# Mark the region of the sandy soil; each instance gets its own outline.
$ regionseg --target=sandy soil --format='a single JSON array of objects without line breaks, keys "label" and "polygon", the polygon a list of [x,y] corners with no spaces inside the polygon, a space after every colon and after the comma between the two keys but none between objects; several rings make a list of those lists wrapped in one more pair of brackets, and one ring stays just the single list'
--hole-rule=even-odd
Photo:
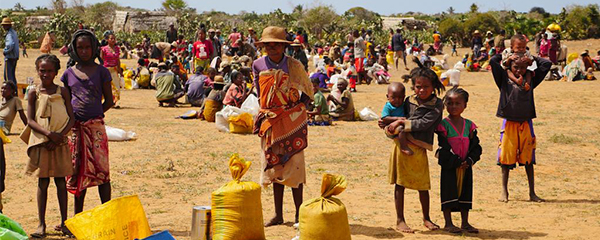
[{"label": "sandy soil", "polygon": [[[548,201],[544,203],[528,202],[527,181],[523,167],[512,171],[510,181],[510,203],[497,202],[501,188],[501,172],[495,161],[501,120],[495,116],[499,93],[489,72],[468,73],[461,72],[461,84],[472,95],[464,116],[474,121],[479,127],[479,134],[484,151],[482,159],[474,168],[474,203],[470,218],[471,223],[482,231],[478,234],[465,234],[464,238],[497,239],[595,239],[600,232],[600,194],[597,189],[600,179],[600,112],[599,97],[595,90],[600,87],[600,81],[567,83],[554,81],[541,84],[535,91],[538,118],[533,121],[538,139],[536,173],[537,193]],[[228,155],[235,152],[255,163],[244,179],[259,182],[259,138],[254,135],[237,135],[218,132],[213,124],[196,120],[180,120],[173,117],[193,108],[157,108],[153,90],[135,90],[122,92],[121,109],[110,110],[105,117],[107,125],[137,132],[138,141],[110,142],[110,151],[113,197],[138,194],[143,204],[152,230],[169,230],[179,239],[187,239],[191,225],[192,207],[198,205],[210,205],[210,193],[231,179],[227,166]],[[418,231],[414,234],[403,234],[394,230],[395,216],[393,201],[393,186],[387,183],[387,168],[392,142],[386,138],[375,122],[338,122],[334,127],[310,127],[309,147],[306,151],[307,183],[304,193],[306,199],[319,196],[321,176],[325,172],[343,174],[348,178],[348,189],[338,197],[346,204],[353,239],[388,239],[401,238],[454,239],[455,236],[442,231],[428,231],[422,225],[417,191],[406,191],[406,216],[408,224]],[[15,135],[10,135],[13,143],[6,146],[7,166],[6,190],[3,194],[4,213],[21,223],[27,232],[33,232],[37,225],[36,188],[38,179],[23,175],[27,160],[26,145]],[[356,108],[372,107],[378,113],[385,103],[386,85],[360,85],[354,96]],[[264,229],[268,239],[290,239],[296,234],[291,225],[294,213],[291,191],[286,190],[284,210],[286,225]],[[438,224],[443,224],[439,195],[439,167],[433,153],[429,152],[431,179],[431,218]],[[29,76],[37,78],[33,61],[40,51],[30,50],[30,58],[23,58],[18,62],[17,75],[20,82]],[[52,226],[59,223],[58,206],[53,184],[51,184],[47,214],[47,225]],[[600,40],[567,42],[570,52],[581,52],[584,48],[596,53]],[[263,215],[266,221],[273,215],[273,200],[271,188],[262,192]],[[86,210],[100,204],[96,190],[92,189],[88,194]],[[393,80],[398,82],[405,71],[392,70]],[[12,131],[20,132],[24,125],[16,118]],[[68,214],[72,217],[73,201],[70,197]],[[125,60],[128,66],[134,66],[135,60]],[[174,171],[167,171],[170,162],[174,163]],[[458,215],[454,215],[455,224],[461,219]],[[450,63],[455,63],[459,57],[453,57]],[[467,49],[459,49],[460,54],[466,53]],[[67,58],[61,58],[63,68]],[[49,238],[61,238],[55,234]]]}]

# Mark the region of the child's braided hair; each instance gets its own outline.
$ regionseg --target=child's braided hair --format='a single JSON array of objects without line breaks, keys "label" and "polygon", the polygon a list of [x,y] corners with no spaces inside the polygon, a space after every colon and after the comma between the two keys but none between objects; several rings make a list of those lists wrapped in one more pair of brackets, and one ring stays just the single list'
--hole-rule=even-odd
[{"label": "child's braided hair", "polygon": [[448,96],[452,95],[456,95],[461,97],[464,99],[465,103],[467,103],[469,98],[469,93],[465,90],[462,88],[458,88],[458,86],[454,86],[454,87],[447,91],[443,99],[443,102],[447,104]]},{"label": "child's braided hair", "polygon": [[36,70],[39,70],[39,65],[42,61],[51,62],[53,65],[54,63],[55,71],[58,72],[60,68],[60,61],[55,55],[51,54],[42,54],[37,58],[35,62]]},{"label": "child's braided hair", "polygon": [[430,80],[434,89],[434,94],[440,95],[439,94],[446,89],[445,88],[435,72],[429,68],[425,67],[419,60],[417,57],[413,57],[413,62],[419,66],[412,69],[409,75],[402,75],[405,84],[410,79],[414,89],[415,82],[417,78],[422,77]]}]

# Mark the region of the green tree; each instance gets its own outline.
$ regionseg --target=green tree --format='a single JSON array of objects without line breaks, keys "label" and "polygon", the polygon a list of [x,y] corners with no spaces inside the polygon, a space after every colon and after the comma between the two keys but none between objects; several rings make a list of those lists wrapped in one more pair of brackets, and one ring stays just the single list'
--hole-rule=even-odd
[{"label": "green tree", "polygon": [[61,14],[65,13],[66,7],[67,9],[67,4],[65,0],[51,0],[51,5],[53,10],[57,13],[61,13]]},{"label": "green tree", "polygon": [[455,9],[451,6],[447,9],[447,12],[451,15],[453,15],[455,13]]},{"label": "green tree", "polygon": [[332,6],[328,5],[319,5],[306,11],[302,19],[300,20],[299,25],[310,32],[312,35],[318,39],[326,37],[334,32],[339,17],[334,11]]},{"label": "green tree", "polygon": [[445,18],[445,19],[440,22],[439,21],[438,29],[440,33],[440,34],[446,38],[452,37],[456,43],[462,43],[465,35],[463,24],[459,21],[453,18]]},{"label": "green tree", "polygon": [[474,2],[470,7],[470,13],[477,13],[479,9],[478,4],[477,6]]},{"label": "green tree", "polygon": [[[465,39],[470,40],[472,34],[476,29],[483,33],[487,31],[491,31],[497,33],[501,28],[499,23],[493,15],[489,13],[477,13],[469,17],[464,23]],[[462,43],[465,44],[465,42]]]},{"label": "green tree", "polygon": [[109,1],[105,1],[107,2],[97,3],[89,6],[85,9],[85,13],[82,18],[86,24],[93,27],[98,31],[103,31],[107,30],[112,29],[115,13],[115,11],[121,8],[117,3]]},{"label": "green tree", "polygon": [[164,0],[162,3],[163,9],[168,13],[173,13],[177,14],[180,13],[188,8],[188,7],[187,3],[183,0]]}]

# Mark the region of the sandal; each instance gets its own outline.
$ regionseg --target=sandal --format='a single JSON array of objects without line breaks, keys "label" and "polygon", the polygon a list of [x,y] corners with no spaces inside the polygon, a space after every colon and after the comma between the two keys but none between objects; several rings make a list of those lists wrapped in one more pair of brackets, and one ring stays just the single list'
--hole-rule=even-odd
[{"label": "sandal", "polygon": [[41,239],[46,237],[46,233],[42,233],[36,232],[37,233],[32,233],[30,236],[32,237],[30,238]]}]

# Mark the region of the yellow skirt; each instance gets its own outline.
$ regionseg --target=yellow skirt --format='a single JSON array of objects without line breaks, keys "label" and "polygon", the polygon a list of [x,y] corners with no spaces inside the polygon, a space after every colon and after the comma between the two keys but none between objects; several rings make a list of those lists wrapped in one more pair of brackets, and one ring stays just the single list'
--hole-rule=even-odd
[{"label": "yellow skirt", "polygon": [[389,163],[389,180],[390,184],[397,184],[409,189],[418,190],[430,190],[430,179],[427,154],[425,149],[409,143],[408,147],[412,150],[414,154],[410,156],[402,153],[398,139],[394,139],[394,143]]},{"label": "yellow skirt", "polygon": [[120,100],[120,96],[121,80],[116,68],[117,67],[115,67],[108,68],[108,69],[111,75],[112,80],[111,85],[112,87],[113,101],[115,104]]}]

